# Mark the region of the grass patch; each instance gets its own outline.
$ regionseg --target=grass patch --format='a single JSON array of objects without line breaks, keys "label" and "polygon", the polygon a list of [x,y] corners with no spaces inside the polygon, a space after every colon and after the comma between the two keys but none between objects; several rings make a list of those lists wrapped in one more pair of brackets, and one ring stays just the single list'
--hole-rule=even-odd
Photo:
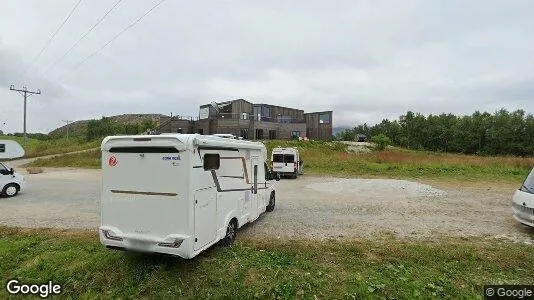
[{"label": "grass patch", "polygon": [[50,158],[40,158],[33,161],[25,165],[25,167],[63,167],[86,168],[101,168],[101,150],[90,150],[86,151],[77,153],[60,155]]},{"label": "grass patch", "polygon": [[[18,278],[28,283],[52,280],[63,285],[64,296],[86,298],[214,298],[248,299],[252,298],[313,299],[315,295],[320,299],[344,298],[355,299],[375,297],[404,299],[411,298],[481,298],[482,286],[489,283],[526,284],[534,282],[534,253],[531,246],[500,241],[447,239],[426,242],[388,239],[337,241],[333,240],[321,241],[238,238],[236,245],[230,248],[213,247],[191,261],[166,256],[134,254],[107,250],[101,246],[94,232],[69,232],[53,230],[25,229],[0,227],[0,272],[3,282],[10,278]],[[1,289],[0,298],[7,297],[5,289]]]},{"label": "grass patch", "polygon": [[88,142],[82,139],[76,138],[72,138],[68,139],[64,138],[47,140],[41,140],[28,138],[27,142],[25,144],[22,137],[8,136],[0,136],[0,139],[14,140],[21,144],[25,150],[25,157],[27,158],[72,152],[100,147],[101,140],[96,140]]},{"label": "grass patch", "polygon": [[44,172],[44,170],[42,168],[38,167],[27,167],[26,170],[27,173],[30,174],[39,174]]},{"label": "grass patch", "polygon": [[325,174],[350,177],[356,176],[371,177],[442,179],[452,179],[464,181],[503,181],[517,183],[522,182],[534,165],[534,157],[502,157],[480,156],[409,150],[396,148],[368,153],[347,153],[347,145],[336,142],[326,142],[316,141],[312,142],[290,141],[267,141],[269,152],[275,147],[298,147],[304,162],[305,174]]},{"label": "grass patch", "polygon": [[[316,174],[349,177],[377,177],[400,178],[429,179],[449,179],[463,181],[507,182],[518,184],[523,181],[534,165],[534,157],[495,157],[440,153],[424,151],[414,151],[398,148],[368,153],[348,153],[346,144],[335,142],[309,141],[265,141],[269,154],[274,147],[298,147],[304,162],[304,169],[306,174]],[[101,159],[99,151],[60,156],[55,158],[37,160],[29,166],[52,167],[76,167],[97,168],[101,166]]]}]

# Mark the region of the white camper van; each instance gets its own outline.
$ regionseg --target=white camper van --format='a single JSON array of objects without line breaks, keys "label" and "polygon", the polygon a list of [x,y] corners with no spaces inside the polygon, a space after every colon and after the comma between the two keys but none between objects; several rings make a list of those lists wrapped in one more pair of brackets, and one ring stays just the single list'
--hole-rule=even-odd
[{"label": "white camper van", "polygon": [[275,175],[266,165],[266,147],[261,143],[194,134],[174,134],[170,135],[114,136],[105,138],[101,145],[103,177],[102,187],[100,239],[101,243],[109,248],[165,253],[187,258],[192,258],[218,241],[226,245],[232,244],[238,228],[257,219],[262,212],[274,210],[275,204]]},{"label": "white camper van", "polygon": [[[25,187],[26,183],[24,178],[22,175],[15,173],[13,169],[2,163],[0,163],[0,196],[11,197],[17,195],[20,190]],[[25,153],[24,149],[16,141],[6,140],[0,140],[0,159],[9,159],[23,157]]]},{"label": "white camper van", "polygon": [[273,149],[271,159],[273,171],[281,175],[289,176],[295,178],[302,173],[303,162],[300,158],[298,148],[282,148],[278,147]]}]

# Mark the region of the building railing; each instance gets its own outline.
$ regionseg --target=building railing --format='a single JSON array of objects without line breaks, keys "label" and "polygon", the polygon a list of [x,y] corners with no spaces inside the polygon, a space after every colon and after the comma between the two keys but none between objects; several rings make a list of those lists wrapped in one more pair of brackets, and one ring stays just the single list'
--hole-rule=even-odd
[{"label": "building railing", "polygon": [[266,116],[257,116],[246,113],[219,113],[217,116],[218,119],[234,119],[249,120],[269,122],[278,123],[306,123],[304,119],[300,120],[292,117],[286,116],[280,116],[273,118]]}]

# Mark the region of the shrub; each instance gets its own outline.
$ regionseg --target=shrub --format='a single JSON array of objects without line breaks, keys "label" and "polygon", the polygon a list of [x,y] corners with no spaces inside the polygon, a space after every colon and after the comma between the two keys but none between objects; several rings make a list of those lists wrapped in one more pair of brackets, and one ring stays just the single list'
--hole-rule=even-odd
[{"label": "shrub", "polygon": [[28,174],[39,174],[44,172],[44,170],[42,168],[38,167],[27,167],[26,170]]},{"label": "shrub", "polygon": [[391,140],[385,135],[383,134],[379,134],[371,137],[371,141],[376,144],[375,148],[380,151],[385,149],[387,146],[391,144]]}]

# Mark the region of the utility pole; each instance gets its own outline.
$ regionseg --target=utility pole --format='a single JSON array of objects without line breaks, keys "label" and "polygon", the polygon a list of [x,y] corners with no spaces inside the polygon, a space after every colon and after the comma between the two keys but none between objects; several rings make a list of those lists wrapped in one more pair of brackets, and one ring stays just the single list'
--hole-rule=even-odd
[{"label": "utility pole", "polygon": [[67,129],[66,127],[67,132],[66,137],[68,141],[69,135],[69,124],[73,122],[74,121],[68,120],[64,120],[62,121],[67,123],[66,124]]},{"label": "utility pole", "polygon": [[29,91],[26,86],[23,86],[22,89],[16,89],[13,84],[12,86],[11,84],[10,89],[12,91],[16,91],[23,95],[24,99],[24,122],[23,129],[24,143],[26,143],[27,139],[26,123],[27,99],[30,96],[34,94],[41,94],[41,90],[39,89],[36,91]]}]

